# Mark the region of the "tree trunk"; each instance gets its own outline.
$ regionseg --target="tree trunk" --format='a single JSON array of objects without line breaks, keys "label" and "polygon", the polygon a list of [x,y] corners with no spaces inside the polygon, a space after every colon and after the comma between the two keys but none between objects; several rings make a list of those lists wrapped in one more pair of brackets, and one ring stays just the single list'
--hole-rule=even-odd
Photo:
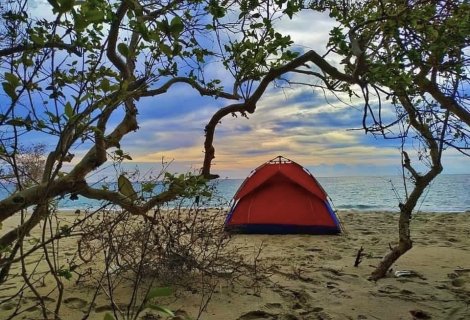
[{"label": "tree trunk", "polygon": [[431,168],[425,175],[420,175],[412,168],[407,154],[404,152],[405,159],[404,163],[404,167],[408,169],[412,174],[415,180],[415,185],[413,190],[404,204],[402,203],[399,204],[400,210],[399,225],[399,238],[398,245],[391,249],[391,250],[382,260],[368,279],[375,281],[386,276],[387,272],[394,263],[405,253],[412,248],[412,243],[410,233],[410,224],[413,211],[418,201],[425,190],[429,185],[439,174],[442,170],[442,167],[439,162],[433,166]]},{"label": "tree trunk", "polygon": [[395,262],[405,253],[412,248],[412,243],[410,235],[410,230],[411,210],[401,204],[401,208],[399,222],[399,243],[394,247],[391,250],[382,260],[376,268],[372,273],[369,279],[376,281],[381,278],[385,277],[388,271]]},{"label": "tree trunk", "polygon": [[429,151],[429,158],[432,164],[425,175],[418,173],[412,165],[408,154],[404,151],[402,152],[403,158],[403,166],[409,173],[414,181],[414,187],[411,193],[407,198],[404,204],[400,202],[399,234],[398,245],[391,249],[391,252],[385,255],[383,259],[372,273],[369,279],[375,281],[386,276],[389,269],[402,255],[412,248],[412,243],[410,235],[410,224],[412,213],[424,191],[429,185],[442,171],[441,157],[443,148],[444,134],[446,131],[449,116],[448,112],[445,118],[440,139],[435,138],[429,126],[423,122],[422,118],[416,110],[411,100],[404,92],[400,92],[400,88],[397,88],[398,96],[400,102],[407,112],[410,125],[418,132]]}]

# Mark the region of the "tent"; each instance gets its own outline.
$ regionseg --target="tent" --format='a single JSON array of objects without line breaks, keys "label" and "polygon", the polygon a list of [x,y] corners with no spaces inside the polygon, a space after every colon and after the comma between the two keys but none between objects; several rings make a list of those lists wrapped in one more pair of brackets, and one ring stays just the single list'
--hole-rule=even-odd
[{"label": "tent", "polygon": [[262,165],[253,171],[240,186],[233,199],[233,204],[225,223],[225,229],[230,232],[239,233],[254,233],[277,234],[295,233],[318,234],[336,234],[341,232],[340,222],[329,204],[326,193],[312,174],[300,165],[282,156],[278,156]]}]

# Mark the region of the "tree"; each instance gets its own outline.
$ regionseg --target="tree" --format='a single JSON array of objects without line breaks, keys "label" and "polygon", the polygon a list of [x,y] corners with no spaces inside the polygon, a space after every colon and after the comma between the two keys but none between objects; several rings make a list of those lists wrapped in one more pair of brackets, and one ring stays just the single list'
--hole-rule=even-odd
[{"label": "tree", "polygon": [[[233,112],[254,113],[257,100],[269,82],[290,72],[314,78],[311,85],[332,92],[346,93],[351,97],[362,97],[364,103],[361,123],[365,133],[381,136],[386,139],[401,139],[405,149],[407,139],[414,139],[418,141],[417,159],[424,164],[422,174],[404,148],[402,154],[403,168],[413,184],[413,188],[399,205],[400,212],[398,245],[392,248],[372,274],[371,279],[376,280],[384,276],[394,262],[412,247],[409,226],[416,204],[426,188],[443,170],[442,155],[445,150],[454,149],[469,156],[470,114],[469,76],[470,6],[468,1],[438,1],[416,0],[409,1],[375,0],[340,1],[336,0],[319,0],[296,6],[295,11],[300,9],[327,12],[340,24],[331,30],[327,56],[321,56],[314,50],[306,52],[282,67],[274,68],[264,75],[255,94],[243,104],[235,104],[224,108],[215,113],[207,127],[205,173],[210,177],[210,161],[214,150],[212,146],[215,127],[224,116]],[[384,115],[390,110],[397,116],[392,119]],[[341,62],[340,64],[330,64],[328,57]],[[296,83],[285,76],[285,81],[291,84]]]},{"label": "tree", "polygon": [[[203,180],[200,175],[188,174],[179,175],[163,174],[164,190],[155,192],[155,184],[146,182],[137,193],[125,172],[119,173],[116,189],[96,186],[87,181],[88,176],[111,160],[118,163],[132,158],[121,143],[124,137],[139,129],[137,117],[141,101],[169,93],[175,85],[182,84],[202,95],[214,98],[240,101],[249,100],[253,94],[249,84],[257,80],[271,68],[283,65],[296,57],[288,49],[291,43],[290,38],[275,31],[272,20],[283,14],[292,15],[292,7],[284,5],[285,1],[271,2],[197,0],[193,1],[171,0],[160,1],[142,0],[48,0],[48,4],[31,0],[7,0],[0,3],[0,80],[2,84],[0,104],[0,158],[8,162],[20,187],[0,200],[0,222],[19,216],[20,225],[0,236],[0,283],[6,280],[13,264],[18,264],[24,284],[18,291],[19,302],[12,311],[11,318],[21,312],[23,293],[27,288],[36,297],[44,318],[59,317],[64,291],[63,279],[69,279],[77,265],[61,265],[57,242],[64,237],[82,237],[81,244],[92,249],[90,255],[105,254],[105,266],[110,267],[118,258],[134,257],[137,265],[134,287],[127,314],[122,315],[113,303],[115,317],[137,317],[143,309],[134,310],[141,284],[146,280],[142,275],[149,259],[165,253],[170,260],[182,252],[174,252],[175,239],[189,240],[188,233],[174,232],[173,227],[181,228],[179,217],[164,220],[157,214],[161,206],[180,197],[204,195]],[[120,208],[120,214],[91,212],[72,224],[61,224],[55,212],[55,200],[67,197],[74,200],[77,196],[100,200]],[[41,294],[30,273],[36,275],[36,268],[25,264],[26,257],[36,250],[43,252],[49,275],[56,285],[57,296],[54,303],[49,303]],[[21,169],[24,154],[29,152],[30,142],[45,141],[46,148],[37,150],[41,155],[41,174],[25,183],[31,169]],[[201,244],[191,246],[196,252],[192,255],[186,252],[189,258],[202,252],[215,243],[217,248],[222,248],[223,238],[218,239],[201,224],[196,239]],[[126,243],[119,244],[123,251],[116,253],[116,236],[121,231],[141,246],[133,247]],[[216,64],[228,72],[222,79],[212,78],[205,68]],[[126,221],[143,221],[147,224],[137,226],[132,234],[127,230]],[[107,279],[110,288],[116,284],[107,267],[100,276]],[[217,264],[207,263],[205,272],[221,267],[220,263],[236,261],[229,258]],[[87,229],[87,221],[99,221],[104,215],[107,223],[98,222]],[[29,7],[43,5],[37,17]],[[38,228],[42,235],[38,239],[30,235]],[[75,157],[76,150],[85,151],[83,156]],[[197,222],[207,219],[222,231],[209,216]],[[96,239],[104,242],[93,248]],[[32,214],[25,214],[26,208],[32,208]],[[158,228],[167,228],[160,235]],[[144,283],[149,291],[151,283]],[[149,249],[154,255],[146,255]]]},{"label": "tree", "polygon": [[[295,57],[287,49],[291,42],[289,38],[274,31],[271,20],[281,14],[282,1],[273,6],[270,2],[253,3],[245,0],[230,2],[169,0],[165,1],[133,0],[108,1],[104,0],[75,1],[71,0],[49,0],[51,14],[46,17],[35,17],[27,8],[34,3],[30,0],[10,0],[2,4],[0,62],[3,93],[0,105],[0,124],[2,128],[0,155],[5,159],[13,159],[28,139],[43,137],[52,148],[46,157],[41,178],[26,188],[22,188],[0,200],[0,222],[33,205],[33,213],[17,228],[0,237],[0,248],[18,246],[24,238],[39,222],[50,214],[49,202],[57,197],[78,196],[108,201],[136,215],[145,216],[149,210],[184,193],[187,186],[200,180],[197,176],[185,176],[181,179],[168,176],[169,188],[144,201],[134,196],[132,189],[122,188],[115,190],[94,188],[85,178],[111,158],[118,161],[132,157],[120,147],[122,138],[138,129],[139,101],[167,93],[176,84],[185,84],[202,95],[231,100],[250,99],[252,94],[246,85],[249,81],[258,79],[268,68],[283,64]],[[227,81],[233,89],[224,91],[226,83],[207,77],[205,67],[208,62],[218,63],[228,71]],[[74,160],[73,149],[86,148],[85,156]],[[3,267],[8,271],[8,262],[14,259],[17,250],[13,250]],[[130,185],[128,178],[121,174],[119,186]],[[64,169],[64,164],[76,161],[67,173]],[[3,280],[8,272],[2,272]]]}]

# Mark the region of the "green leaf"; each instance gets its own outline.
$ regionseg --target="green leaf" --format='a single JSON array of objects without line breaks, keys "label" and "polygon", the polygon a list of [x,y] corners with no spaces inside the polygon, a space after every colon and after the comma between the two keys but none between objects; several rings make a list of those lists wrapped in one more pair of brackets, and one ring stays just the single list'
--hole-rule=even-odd
[{"label": "green leaf", "polygon": [[59,117],[58,117],[54,114],[49,111],[45,111],[45,114],[48,115],[49,118],[52,123],[58,123],[59,121]]},{"label": "green leaf", "polygon": [[16,91],[14,87],[9,83],[7,82],[3,82],[2,85],[4,92],[12,99],[16,99],[17,97]]},{"label": "green leaf", "polygon": [[70,102],[67,102],[64,107],[64,112],[67,118],[70,119],[73,117],[74,113],[72,106],[71,106]]},{"label": "green leaf", "polygon": [[38,238],[33,237],[33,238],[28,239],[28,243],[31,245],[35,245],[39,243],[40,241],[40,239]]},{"label": "green leaf", "polygon": [[111,314],[107,312],[104,316],[103,319],[104,320],[116,320],[114,316]]},{"label": "green leaf", "polygon": [[48,0],[48,1],[52,6],[52,7],[56,9],[57,7],[58,9],[58,4],[57,0]]},{"label": "green leaf", "polygon": [[119,43],[117,47],[118,52],[125,57],[128,57],[129,53],[129,51],[128,46],[124,43]]},{"label": "green leaf", "polygon": [[41,45],[43,45],[45,43],[45,39],[42,37],[36,34],[31,34],[30,36],[31,40],[34,44]]},{"label": "green leaf", "polygon": [[179,16],[175,16],[171,21],[170,26],[170,32],[176,37],[183,32],[184,28],[184,25],[182,20]]},{"label": "green leaf", "polygon": [[20,80],[14,74],[6,72],[4,75],[6,82],[3,82],[2,85],[4,92],[13,99],[17,98],[16,89],[20,84]]},{"label": "green leaf", "polygon": [[108,79],[107,78],[103,78],[101,82],[100,87],[103,92],[109,92],[111,88],[110,87],[110,83]]},{"label": "green leaf", "polygon": [[60,5],[60,7],[58,9],[59,13],[65,13],[73,9],[74,3],[75,5],[75,0],[58,0],[58,2]]},{"label": "green leaf", "polygon": [[68,280],[70,280],[72,278],[72,274],[69,269],[65,269],[62,267],[58,270],[57,271],[57,275],[61,277],[63,277]]},{"label": "green leaf", "polygon": [[147,295],[147,299],[149,300],[158,297],[168,296],[172,294],[172,292],[171,288],[167,287],[158,287],[156,288],[152,288]]},{"label": "green leaf", "polygon": [[122,149],[117,149],[115,152],[116,156],[120,158],[129,160],[133,160],[131,156],[129,154],[125,153],[124,152]]},{"label": "green leaf", "polygon": [[83,16],[79,16],[77,15],[74,20],[75,28],[73,28],[77,31],[82,31],[91,23]]},{"label": "green leaf", "polygon": [[121,174],[118,179],[118,188],[119,192],[134,201],[137,200],[137,195],[133,188],[132,183],[124,176],[126,175]]},{"label": "green leaf", "polygon": [[167,45],[163,43],[161,43],[160,42],[159,47],[163,54],[167,55],[165,56],[171,57],[173,52],[171,48]]},{"label": "green leaf", "polygon": [[142,182],[141,189],[142,187],[142,192],[144,192],[148,193],[153,192],[154,189],[156,185],[156,183],[150,182],[144,182],[143,184]]},{"label": "green leaf", "polygon": [[202,196],[207,197],[211,197],[212,195],[213,194],[209,191],[202,191],[201,194]]},{"label": "green leaf", "polygon": [[70,236],[72,230],[71,229],[69,225],[63,225],[65,226],[60,226],[60,230],[62,235],[66,236]]},{"label": "green leaf", "polygon": [[6,120],[6,124],[14,126],[25,126],[26,124],[25,120],[21,118],[13,118],[11,119],[7,121]]},{"label": "green leaf", "polygon": [[11,73],[6,72],[4,75],[6,81],[11,84],[15,88],[19,86],[20,82],[20,81],[17,76]]},{"label": "green leaf", "polygon": [[102,21],[105,17],[105,13],[103,9],[99,8],[97,8],[89,4],[86,7],[82,5],[82,12],[85,16],[88,23],[97,23]]},{"label": "green leaf", "polygon": [[169,309],[158,305],[150,304],[146,304],[145,307],[151,309],[158,311],[163,312],[163,313],[173,317],[175,316],[173,312]]},{"label": "green leaf", "polygon": [[25,53],[24,53],[21,58],[21,60],[24,65],[24,66],[29,67],[33,65],[34,63],[32,59]]}]

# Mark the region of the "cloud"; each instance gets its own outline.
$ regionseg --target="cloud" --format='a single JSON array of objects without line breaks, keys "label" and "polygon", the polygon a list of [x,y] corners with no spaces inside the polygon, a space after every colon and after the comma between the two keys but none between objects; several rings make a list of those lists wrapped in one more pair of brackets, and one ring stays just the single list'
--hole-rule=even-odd
[{"label": "cloud", "polygon": [[337,24],[334,20],[330,18],[326,12],[320,13],[309,10],[303,10],[296,14],[292,20],[285,18],[279,23],[276,25],[283,34],[289,34],[294,42],[296,47],[300,47],[306,50],[314,49],[321,54],[326,53],[326,46],[329,36],[329,31]]}]

